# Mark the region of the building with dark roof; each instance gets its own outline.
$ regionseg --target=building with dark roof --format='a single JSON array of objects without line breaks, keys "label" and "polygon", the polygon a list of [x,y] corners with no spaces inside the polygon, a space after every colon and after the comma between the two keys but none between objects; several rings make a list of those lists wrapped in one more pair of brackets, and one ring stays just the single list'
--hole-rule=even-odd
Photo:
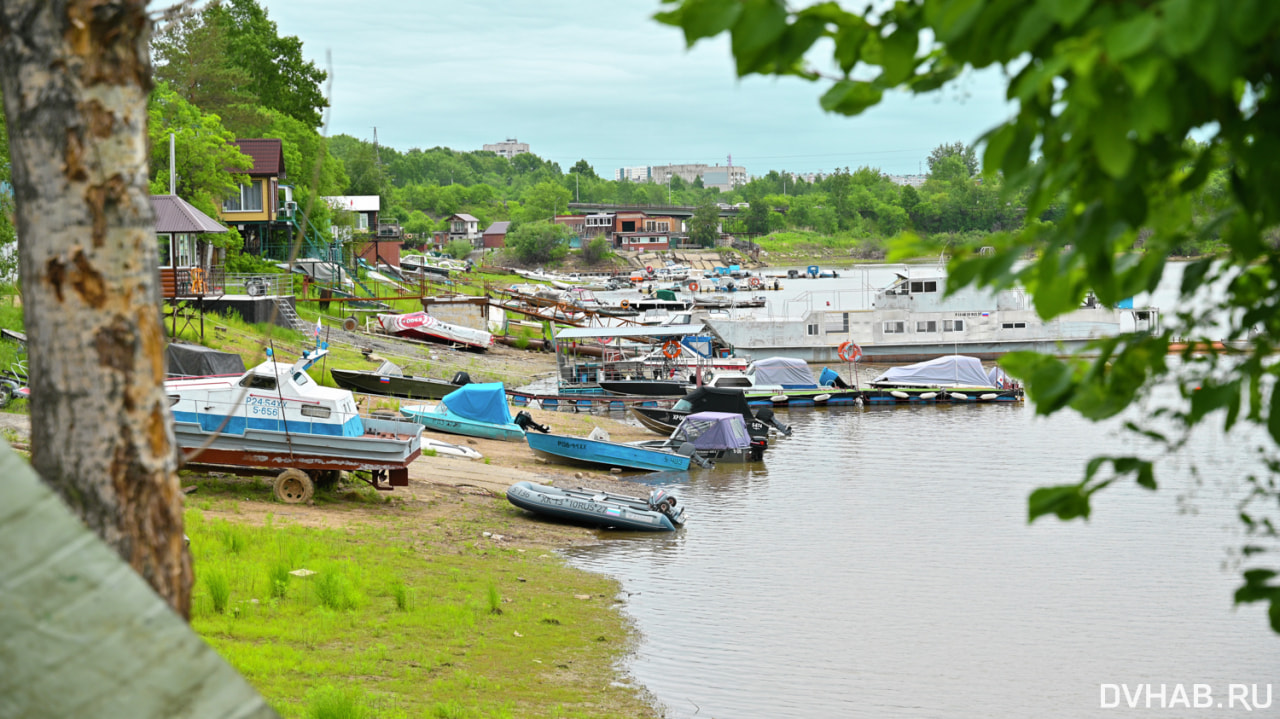
[{"label": "building with dark roof", "polygon": [[505,246],[505,238],[511,223],[508,221],[499,221],[491,224],[482,234],[481,248],[499,248]]}]

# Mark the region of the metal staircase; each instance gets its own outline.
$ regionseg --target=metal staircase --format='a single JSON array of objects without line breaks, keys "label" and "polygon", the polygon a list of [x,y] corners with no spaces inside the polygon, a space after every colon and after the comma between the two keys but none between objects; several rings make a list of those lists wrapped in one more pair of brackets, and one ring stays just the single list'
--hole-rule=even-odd
[{"label": "metal staircase", "polygon": [[300,318],[286,297],[277,296],[273,299],[280,313],[289,323],[292,328],[300,332],[306,333],[312,330],[312,326]]}]

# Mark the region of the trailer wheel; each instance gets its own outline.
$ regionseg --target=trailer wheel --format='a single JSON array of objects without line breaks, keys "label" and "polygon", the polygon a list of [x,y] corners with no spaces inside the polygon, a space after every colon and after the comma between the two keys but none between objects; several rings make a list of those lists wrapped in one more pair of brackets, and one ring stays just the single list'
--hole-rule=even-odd
[{"label": "trailer wheel", "polygon": [[325,490],[330,489],[336,486],[341,479],[341,470],[314,470],[308,473],[311,477],[316,488]]},{"label": "trailer wheel", "polygon": [[310,477],[304,472],[294,467],[283,471],[277,476],[274,482],[274,493],[277,499],[285,503],[296,504],[308,501],[312,498],[314,491],[314,485]]}]

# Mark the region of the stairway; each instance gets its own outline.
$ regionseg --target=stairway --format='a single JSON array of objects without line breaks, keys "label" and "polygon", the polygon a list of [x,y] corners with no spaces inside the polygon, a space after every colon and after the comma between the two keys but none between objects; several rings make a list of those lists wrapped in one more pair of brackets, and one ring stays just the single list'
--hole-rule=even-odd
[{"label": "stairway", "polygon": [[313,326],[301,319],[295,311],[287,298],[276,296],[275,301],[276,305],[281,315],[289,322],[289,326],[300,332],[307,333],[313,331]]}]

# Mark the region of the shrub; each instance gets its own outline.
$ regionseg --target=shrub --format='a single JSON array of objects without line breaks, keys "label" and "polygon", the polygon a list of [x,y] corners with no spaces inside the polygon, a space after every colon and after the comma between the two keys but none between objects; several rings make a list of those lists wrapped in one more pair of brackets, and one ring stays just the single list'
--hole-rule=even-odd
[{"label": "shrub", "polygon": [[222,571],[214,569],[204,575],[204,582],[212,601],[214,611],[217,615],[225,613],[230,594],[230,584],[228,578]]}]

